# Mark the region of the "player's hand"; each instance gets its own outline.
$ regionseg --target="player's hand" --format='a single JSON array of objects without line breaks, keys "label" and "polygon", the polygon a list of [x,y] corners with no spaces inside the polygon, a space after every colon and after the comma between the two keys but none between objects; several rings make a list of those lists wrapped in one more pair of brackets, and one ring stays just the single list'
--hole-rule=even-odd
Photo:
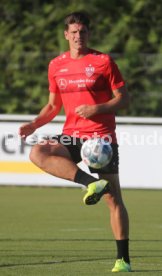
[{"label": "player's hand", "polygon": [[31,122],[32,123],[27,123],[22,125],[19,129],[19,135],[24,139],[26,139],[26,137],[32,134],[36,129],[33,123]]},{"label": "player's hand", "polygon": [[77,107],[76,106],[75,111],[78,115],[79,116],[85,118],[89,118],[93,116],[94,115],[96,115],[96,111],[97,111],[96,105],[81,105]]}]

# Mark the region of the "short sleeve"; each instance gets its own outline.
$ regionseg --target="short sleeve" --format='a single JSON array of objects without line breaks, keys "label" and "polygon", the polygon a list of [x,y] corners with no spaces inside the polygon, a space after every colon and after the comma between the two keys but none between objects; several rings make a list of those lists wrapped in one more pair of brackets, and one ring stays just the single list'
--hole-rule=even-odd
[{"label": "short sleeve", "polygon": [[48,70],[48,76],[49,88],[49,92],[52,93],[57,93],[58,91],[57,83],[56,82],[54,76],[55,68],[55,64],[53,60],[49,63]]},{"label": "short sleeve", "polygon": [[109,87],[113,90],[117,89],[125,85],[125,82],[119,69],[117,65],[113,60],[114,59],[110,58],[107,65],[106,74],[108,79],[108,83]]}]

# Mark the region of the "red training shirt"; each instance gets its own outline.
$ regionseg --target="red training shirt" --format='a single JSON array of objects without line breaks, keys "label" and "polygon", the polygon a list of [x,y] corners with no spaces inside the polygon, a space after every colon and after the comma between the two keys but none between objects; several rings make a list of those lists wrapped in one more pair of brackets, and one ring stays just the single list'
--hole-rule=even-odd
[{"label": "red training shirt", "polygon": [[101,136],[107,135],[111,135],[113,144],[116,142],[115,127],[115,113],[108,113],[98,114],[88,119],[85,119],[77,115],[75,112],[76,107],[84,104],[93,105],[104,103],[110,100],[113,95],[112,91],[121,87],[125,84],[120,72],[117,66],[109,55],[90,49],[90,53],[79,59],[72,59],[70,56],[70,52],[66,52],[52,60],[49,65],[48,75],[49,83],[49,89],[50,93],[60,93],[62,100],[66,116],[66,119],[63,130],[64,134],[77,137],[81,137],[85,136],[89,137],[93,137],[95,132],[96,133]]}]

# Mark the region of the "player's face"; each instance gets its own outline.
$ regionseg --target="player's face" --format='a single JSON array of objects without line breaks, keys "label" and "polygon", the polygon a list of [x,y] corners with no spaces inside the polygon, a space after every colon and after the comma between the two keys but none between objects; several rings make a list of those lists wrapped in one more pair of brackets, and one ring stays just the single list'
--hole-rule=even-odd
[{"label": "player's face", "polygon": [[87,46],[88,39],[89,35],[89,32],[86,26],[81,24],[73,23],[75,24],[69,24],[69,26],[68,30],[64,32],[66,40],[70,41],[69,42],[70,49],[74,49],[79,50],[85,49]]}]

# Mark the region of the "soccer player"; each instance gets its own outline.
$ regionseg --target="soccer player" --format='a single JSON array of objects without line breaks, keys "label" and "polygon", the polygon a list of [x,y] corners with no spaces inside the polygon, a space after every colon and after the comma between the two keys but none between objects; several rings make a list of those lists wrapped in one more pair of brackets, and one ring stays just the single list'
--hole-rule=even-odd
[{"label": "soccer player", "polygon": [[[49,64],[48,76],[49,82],[49,101],[42,109],[37,117],[32,121],[21,126],[19,132],[21,136],[25,138],[32,133],[38,128],[50,122],[59,112],[63,104],[66,116],[62,135],[56,136],[57,144],[50,140],[43,144],[37,144],[33,146],[30,155],[31,161],[44,171],[55,176],[82,184],[87,187],[87,192],[83,199],[84,203],[88,205],[96,204],[102,196],[105,198],[110,211],[110,220],[117,247],[117,258],[114,266],[111,272],[130,272],[131,270],[129,255],[129,226],[128,215],[122,199],[118,173],[118,165],[119,161],[118,152],[118,146],[115,131],[115,112],[122,108],[126,108],[129,102],[129,98],[122,75],[112,58],[108,55],[89,48],[87,46],[89,35],[89,18],[85,12],[73,12],[65,18],[65,28],[64,35],[69,44],[69,51],[68,51],[53,59]],[[85,172],[78,167],[77,163],[81,161],[80,151],[83,140],[92,137],[97,134],[98,137],[107,136],[112,143],[113,153],[113,157],[110,163],[104,168],[97,170],[89,168],[92,174],[97,172],[99,179]]]}]

